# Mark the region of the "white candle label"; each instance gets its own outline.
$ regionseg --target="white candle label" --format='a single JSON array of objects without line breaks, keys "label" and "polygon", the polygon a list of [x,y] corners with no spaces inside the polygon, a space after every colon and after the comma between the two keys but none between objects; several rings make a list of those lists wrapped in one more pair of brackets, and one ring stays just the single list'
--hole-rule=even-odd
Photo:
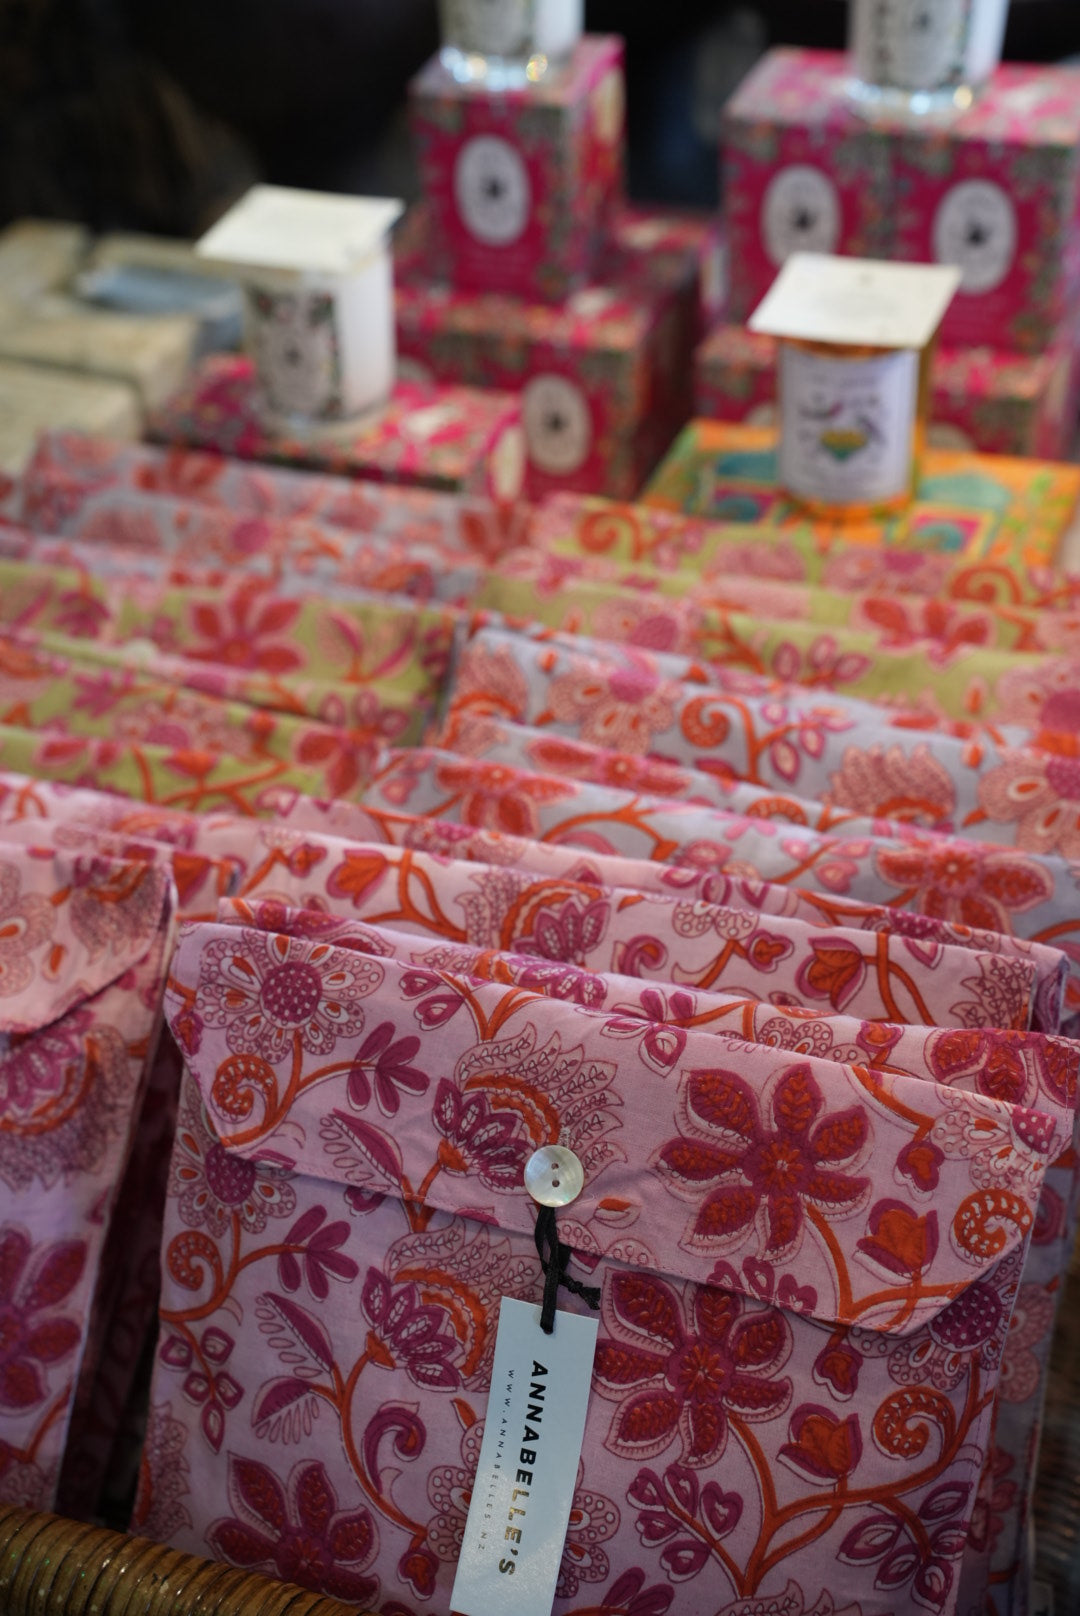
[{"label": "white candle label", "polygon": [[780,267],[794,252],[805,251],[832,253],[838,248],[841,234],[841,207],[839,195],[833,182],[824,172],[810,165],[793,165],[778,171],[769,184],[762,203],[762,233],[767,254],[774,265]]},{"label": "white candle label", "polygon": [[780,360],[780,401],[781,415],[780,480],[785,489],[796,496],[839,505],[883,502],[905,493],[910,488],[914,431],[918,398],[919,355],[907,349],[863,360],[818,355],[784,344]]},{"label": "white candle label", "polygon": [[551,475],[567,476],[579,470],[588,457],[592,440],[592,420],[589,405],[579,388],[561,375],[543,374],[530,381],[523,393],[523,417],[530,460],[540,470]]},{"label": "white candle label", "polygon": [[531,187],[526,166],[516,149],[499,136],[476,136],[463,145],[456,160],[454,175],[454,190],[459,215],[467,231],[486,246],[509,246],[519,239],[527,226],[531,204]]},{"label": "white candle label", "polygon": [[970,295],[994,291],[1006,278],[1015,260],[1018,246],[1018,223],[1012,199],[1000,186],[990,180],[969,180],[957,184],[946,193],[936,212],[933,230],[934,254],[939,262],[955,265],[962,273],[962,290]]},{"label": "white candle label", "polygon": [[964,82],[973,0],[856,0],[854,44],[857,71],[866,82],[913,91],[929,91]]},{"label": "white candle label", "polygon": [[318,419],[336,418],[342,414],[340,345],[335,298],[329,293],[297,291],[281,292],[250,286],[247,296],[249,338],[259,380],[269,406],[275,413]]},{"label": "white candle label", "polygon": [[535,0],[443,0],[443,41],[465,52],[500,57],[528,56],[532,50],[535,22]]},{"label": "white candle label", "polygon": [[547,1336],[540,1330],[540,1307],[507,1298],[502,1299],[485,1425],[451,1600],[452,1611],[467,1616],[551,1616],[580,1460],[598,1329],[597,1319],[557,1311],[554,1334]]}]

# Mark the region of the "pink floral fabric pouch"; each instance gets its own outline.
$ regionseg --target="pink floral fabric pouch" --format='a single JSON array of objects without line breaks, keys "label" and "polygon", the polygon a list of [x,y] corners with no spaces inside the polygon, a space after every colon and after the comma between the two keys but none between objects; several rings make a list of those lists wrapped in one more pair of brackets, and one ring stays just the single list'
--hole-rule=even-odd
[{"label": "pink floral fabric pouch", "polygon": [[92,1393],[106,1348],[112,1275],[104,1271],[103,1254],[114,1203],[123,1176],[160,1024],[161,995],[175,934],[175,898],[167,865],[37,848],[32,855],[8,843],[0,847],[0,1305],[5,1322],[0,1345],[0,1498],[41,1509],[53,1506],[62,1474],[78,1477],[98,1465],[109,1434],[94,1411]]},{"label": "pink floral fabric pouch", "polygon": [[[166,1008],[187,1069],[167,1207],[161,1335],[137,1523],[152,1534],[244,1566],[261,1566],[385,1615],[446,1610],[487,1408],[496,1307],[505,1294],[538,1301],[542,1286],[522,1168],[537,1145],[559,1141],[580,1156],[586,1189],[558,1220],[577,1272],[602,1289],[600,1341],[555,1610],[672,1613],[828,1610],[828,1589],[857,1587],[860,1616],[956,1611],[960,1568],[988,1447],[1002,1354],[1047,1169],[1070,1138],[1061,1116],[933,1083],[689,1031],[676,1067],[662,1076],[641,1054],[650,1027],[521,990],[243,927],[194,926],[181,938]],[[924,1140],[942,1153],[933,1197],[918,1178]]]}]

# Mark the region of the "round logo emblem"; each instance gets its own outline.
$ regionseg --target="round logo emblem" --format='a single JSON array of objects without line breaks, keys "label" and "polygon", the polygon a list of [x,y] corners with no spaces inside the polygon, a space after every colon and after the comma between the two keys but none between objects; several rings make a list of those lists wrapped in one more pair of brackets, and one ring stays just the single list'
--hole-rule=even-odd
[{"label": "round logo emblem", "polygon": [[778,268],[796,251],[831,253],[838,249],[841,231],[841,206],[837,189],[829,177],[820,170],[810,165],[794,165],[779,171],[768,185],[762,205],[762,232],[767,255]]},{"label": "round logo emblem", "polygon": [[592,424],[589,406],[581,391],[566,378],[552,373],[535,377],[526,387],[523,396],[523,416],[530,459],[540,471],[553,475],[569,475],[581,468],[588,456],[592,439]]},{"label": "round logo emblem", "polygon": [[518,151],[501,137],[486,135],[473,138],[462,146],[455,165],[454,180],[455,198],[459,215],[467,231],[484,245],[507,246],[518,240],[526,228],[530,212],[531,190],[527,169]]},{"label": "round logo emblem", "polygon": [[933,249],[937,261],[957,266],[962,272],[962,291],[971,294],[992,292],[1005,280],[1015,259],[1018,243],[1018,225],[1013,202],[1001,187],[989,180],[971,180],[959,183],[948,191],[938,207],[933,227]]}]

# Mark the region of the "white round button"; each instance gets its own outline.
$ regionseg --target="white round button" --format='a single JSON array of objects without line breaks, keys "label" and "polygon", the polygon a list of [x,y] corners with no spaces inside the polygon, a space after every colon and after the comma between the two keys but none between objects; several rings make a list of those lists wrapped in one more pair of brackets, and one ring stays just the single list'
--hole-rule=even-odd
[{"label": "white round button", "polygon": [[526,1164],[524,1175],[525,1186],[532,1199],[541,1206],[564,1207],[576,1200],[584,1186],[584,1171],[580,1161],[574,1152],[565,1147],[554,1145],[543,1147],[536,1151]]}]

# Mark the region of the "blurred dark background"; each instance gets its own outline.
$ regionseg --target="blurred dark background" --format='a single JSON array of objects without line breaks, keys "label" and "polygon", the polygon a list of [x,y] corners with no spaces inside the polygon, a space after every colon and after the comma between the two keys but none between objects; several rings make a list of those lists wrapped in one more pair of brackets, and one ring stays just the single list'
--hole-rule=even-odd
[{"label": "blurred dark background", "polygon": [[[24,214],[80,219],[98,229],[133,228],[180,235],[198,233],[255,178],[324,189],[415,195],[415,184],[402,106],[407,79],[437,47],[435,0],[75,0],[0,0],[0,223]],[[847,27],[845,0],[630,0],[587,0],[587,27],[626,35],[628,46],[631,192],[639,198],[708,206],[717,199],[716,146],[722,103],[764,49],[777,42],[840,47]],[[1050,61],[1080,53],[1080,0],[1012,0],[1006,53],[1012,59]]]}]

